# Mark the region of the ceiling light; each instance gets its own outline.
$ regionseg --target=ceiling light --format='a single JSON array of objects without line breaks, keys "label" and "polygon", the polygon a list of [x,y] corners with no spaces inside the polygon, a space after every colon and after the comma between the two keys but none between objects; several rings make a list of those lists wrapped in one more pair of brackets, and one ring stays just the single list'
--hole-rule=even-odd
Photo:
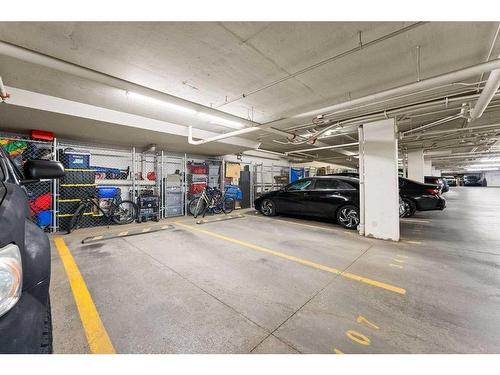
[{"label": "ceiling light", "polygon": [[158,105],[163,107],[171,111],[177,112],[181,112],[191,114],[196,114],[197,112],[196,110],[162,100],[151,97],[133,92],[127,91],[126,94],[128,98],[135,100],[139,100],[146,103]]},{"label": "ceiling light", "polygon": [[138,100],[148,104],[152,104],[160,106],[168,110],[175,112],[180,112],[192,115],[198,115],[202,119],[208,121],[212,124],[226,127],[236,129],[240,129],[244,127],[242,123],[235,121],[230,120],[217,116],[197,111],[191,108],[176,104],[170,102],[144,95],[140,94],[134,92],[126,91],[126,96],[133,100]]},{"label": "ceiling light", "polygon": [[244,125],[238,122],[226,119],[218,116],[212,115],[205,113],[199,113],[199,116],[203,119],[207,120],[212,124],[218,125],[231,128],[240,129],[244,127]]}]

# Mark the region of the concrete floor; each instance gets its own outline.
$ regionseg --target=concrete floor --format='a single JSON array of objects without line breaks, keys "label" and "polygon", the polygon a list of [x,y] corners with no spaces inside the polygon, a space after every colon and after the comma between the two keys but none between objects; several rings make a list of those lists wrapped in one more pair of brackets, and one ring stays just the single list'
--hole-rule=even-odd
[{"label": "concrete floor", "polygon": [[[183,222],[176,229],[82,245],[79,241],[90,234],[82,230],[64,238],[76,261],[117,353],[485,353],[500,353],[500,188],[458,187],[445,194],[449,205],[444,212],[423,212],[401,223],[402,241],[396,243],[367,239],[329,223],[286,217],[266,218],[247,210],[243,218],[197,225],[189,218],[170,220]],[[54,348],[56,353],[87,353],[89,349],[67,278],[58,255],[54,249],[51,292],[54,330]],[[406,289],[405,295],[300,263],[297,258]]]}]

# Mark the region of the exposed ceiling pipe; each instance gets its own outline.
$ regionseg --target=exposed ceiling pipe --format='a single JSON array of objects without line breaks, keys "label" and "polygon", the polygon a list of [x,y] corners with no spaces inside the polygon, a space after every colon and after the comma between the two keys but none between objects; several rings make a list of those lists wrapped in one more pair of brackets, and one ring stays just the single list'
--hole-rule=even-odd
[{"label": "exposed ceiling pipe", "polygon": [[209,115],[213,115],[229,121],[236,121],[247,126],[254,126],[256,123],[212,108],[180,98],[168,94],[164,92],[129,81],[76,64],[6,42],[0,40],[0,54],[24,61],[42,66],[76,76],[123,90],[127,92],[133,89],[134,93],[166,101],[168,103],[189,109],[201,113]]},{"label": "exposed ceiling pipe", "polygon": [[273,126],[275,127],[290,120],[317,116],[327,113],[333,114],[338,111],[345,109],[349,109],[367,103],[374,102],[388,98],[395,97],[413,92],[447,84],[466,79],[472,76],[498,69],[500,69],[500,59],[496,59],[491,61],[471,66],[429,78],[421,81],[399,86],[395,88],[387,90],[330,106],[306,112],[293,116],[266,123],[261,126],[266,127]]},{"label": "exposed ceiling pipe", "polygon": [[441,161],[439,160],[460,159],[475,159],[480,160],[478,159],[483,159],[486,157],[495,157],[500,156],[500,152],[477,152],[473,153],[469,153],[466,155],[455,155],[455,154],[447,156],[435,157],[431,157],[432,160]]},{"label": "exposed ceiling pipe", "polygon": [[[496,124],[494,124],[477,126],[473,127],[465,128],[458,128],[442,130],[429,131],[425,131],[418,135],[421,136],[442,135],[444,134],[460,132],[473,132],[478,130],[482,130],[486,129],[493,128],[493,131],[496,128],[500,128],[500,123]],[[403,138],[409,138],[418,136],[416,134],[406,135],[406,137],[403,133]]]},{"label": "exposed ceiling pipe", "polygon": [[[494,37],[490,46],[489,52],[487,57],[485,61],[489,61],[491,57],[497,40],[500,30],[500,23],[498,23],[497,29],[495,33]],[[482,81],[484,76],[484,73],[482,73],[480,77],[480,81]],[[478,83],[477,92],[480,88]]]},{"label": "exposed ceiling pipe", "polygon": [[389,39],[409,31],[419,26],[426,24],[428,22],[417,22],[392,32],[369,42],[363,43],[360,40],[358,46],[316,63],[291,74],[289,74],[284,77],[253,90],[244,93],[234,99],[228,100],[221,104],[215,107],[218,108],[234,102],[248,97],[249,96],[267,89],[293,78],[306,73],[319,67],[350,55],[354,53],[375,45],[381,42]]},{"label": "exposed ceiling pipe", "polygon": [[[479,97],[481,94],[474,94],[458,97],[447,97],[429,102],[425,102],[388,110],[346,119],[340,121],[336,120],[335,124],[347,125],[342,127],[343,131],[350,129],[351,131],[345,133],[357,133],[357,125],[362,124],[368,121],[374,121],[394,116],[406,114],[411,111],[423,110],[438,106],[449,106],[453,104],[471,100]],[[303,143],[289,142],[281,142],[273,140],[278,143],[287,144],[293,143],[298,144]],[[344,133],[335,133],[327,137],[333,137]],[[456,108],[450,107],[445,110],[447,111],[456,110]],[[323,124],[328,124],[334,121],[332,120],[328,120]],[[309,123],[309,126],[318,126],[318,124]],[[417,116],[424,116],[430,113],[424,113]],[[496,93],[495,97],[500,97],[500,94]],[[326,137],[321,137],[320,139],[328,138]],[[288,132],[293,128],[289,128]],[[307,126],[306,124],[300,127]]]},{"label": "exposed ceiling pipe", "polygon": [[188,129],[188,143],[192,145],[199,145],[232,137],[252,132],[259,129],[255,127],[246,128],[219,135],[205,139],[201,140],[196,140],[196,142],[193,138],[192,131],[193,126],[189,126]]},{"label": "exposed ceiling pipe", "polygon": [[[237,116],[177,97],[173,96],[161,91],[98,71],[76,64],[6,42],[0,40],[0,54],[24,61],[42,66],[93,81],[97,82],[129,92],[132,86],[134,93],[155,99],[162,100],[174,106],[182,107],[192,111],[210,116],[211,114],[224,120],[238,122],[253,129],[252,131],[260,130],[254,126],[260,124]],[[286,137],[297,136],[283,130],[266,127],[259,129]],[[237,134],[226,137],[234,136]]]},{"label": "exposed ceiling pipe", "polygon": [[286,155],[311,151],[316,151],[330,149],[343,148],[360,145],[359,144],[359,142],[352,142],[354,143],[349,143],[345,144],[328,146],[320,147],[305,149],[298,150],[285,152]]},{"label": "exposed ceiling pipe", "polygon": [[469,121],[470,122],[476,119],[480,118],[498,90],[500,86],[500,69],[496,69],[491,72],[484,88],[474,107],[471,111]]},{"label": "exposed ceiling pipe", "polygon": [[417,132],[436,126],[443,124],[447,122],[455,120],[462,117],[463,116],[460,112],[460,114],[453,115],[421,126],[408,130],[399,134],[403,136]]},{"label": "exposed ceiling pipe", "polygon": [[5,99],[9,98],[10,96],[7,92],[5,87],[3,83],[2,77],[0,75],[0,100],[1,98],[2,102],[6,100]]}]

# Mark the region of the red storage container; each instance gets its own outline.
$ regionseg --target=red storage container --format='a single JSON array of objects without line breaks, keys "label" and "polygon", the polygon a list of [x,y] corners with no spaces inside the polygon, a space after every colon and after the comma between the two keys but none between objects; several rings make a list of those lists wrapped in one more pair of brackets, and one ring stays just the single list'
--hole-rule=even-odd
[{"label": "red storage container", "polygon": [[202,183],[193,183],[190,185],[189,192],[192,194],[200,194],[203,192],[207,185],[205,182],[200,182]]},{"label": "red storage container", "polygon": [[54,139],[54,135],[52,132],[39,130],[31,130],[30,132],[30,136],[32,139],[48,141],[53,141]]},{"label": "red storage container", "polygon": [[208,166],[204,165],[191,165],[190,168],[192,174],[207,174],[208,172]]}]

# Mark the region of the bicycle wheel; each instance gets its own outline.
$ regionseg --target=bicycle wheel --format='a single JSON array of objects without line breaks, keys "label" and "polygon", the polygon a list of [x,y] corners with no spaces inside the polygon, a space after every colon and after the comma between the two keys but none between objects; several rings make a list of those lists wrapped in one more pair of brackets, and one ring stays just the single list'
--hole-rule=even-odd
[{"label": "bicycle wheel", "polygon": [[67,233],[70,234],[72,230],[74,230],[78,229],[78,225],[85,209],[88,206],[85,204],[81,204],[77,209],[73,215],[69,223],[68,230],[67,228]]},{"label": "bicycle wheel", "polygon": [[194,216],[194,218],[195,218],[204,212],[207,206],[205,200],[200,198],[195,198],[190,202],[189,206],[189,210],[190,214]]},{"label": "bicycle wheel", "polygon": [[224,199],[224,203],[223,208],[224,212],[227,214],[231,213],[234,209],[235,207],[235,200],[232,198],[227,197],[227,198]]},{"label": "bicycle wheel", "polygon": [[131,201],[125,200],[117,204],[112,204],[112,210],[110,213],[112,219],[115,223],[120,225],[125,224],[129,224],[133,222],[137,217],[138,212],[138,208],[136,204]]}]

